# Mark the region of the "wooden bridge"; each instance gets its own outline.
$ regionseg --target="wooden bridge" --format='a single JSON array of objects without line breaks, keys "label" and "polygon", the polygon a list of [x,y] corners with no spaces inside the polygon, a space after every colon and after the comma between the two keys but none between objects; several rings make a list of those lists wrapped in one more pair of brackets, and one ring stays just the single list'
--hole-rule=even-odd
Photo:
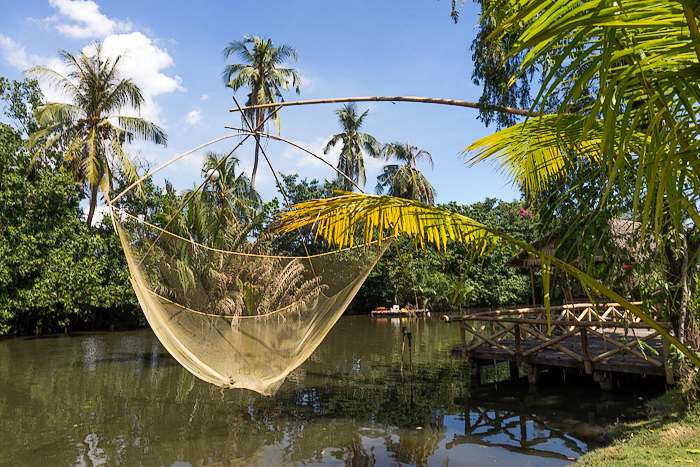
[{"label": "wooden bridge", "polygon": [[[598,304],[579,303],[567,305],[550,307],[551,333],[548,332],[548,323],[545,308],[526,308],[478,313],[458,316],[441,316],[443,322],[460,324],[462,358],[470,358],[473,378],[478,376],[482,365],[508,361],[515,372],[522,367],[527,373],[529,381],[533,384],[537,382],[539,371],[550,368],[579,369],[593,375],[603,389],[611,389],[613,375],[622,373],[661,376],[665,378],[667,384],[674,384],[673,370],[669,367],[669,343],[655,330],[617,303]],[[670,323],[660,322],[661,327],[670,330]]]}]

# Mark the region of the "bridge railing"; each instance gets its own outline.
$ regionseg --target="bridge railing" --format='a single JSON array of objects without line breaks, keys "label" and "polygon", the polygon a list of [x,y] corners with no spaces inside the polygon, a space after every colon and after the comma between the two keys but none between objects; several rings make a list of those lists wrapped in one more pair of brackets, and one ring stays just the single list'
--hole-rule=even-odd
[{"label": "bridge railing", "polygon": [[[630,361],[615,363],[610,357],[626,352],[639,358],[632,365],[651,365],[654,373],[662,371],[668,383],[673,384],[673,373],[669,365],[670,344],[657,331],[617,303],[577,303],[550,307],[550,318],[545,307],[490,311],[456,316],[441,316],[443,322],[460,324],[462,357],[477,355],[498,354],[520,366],[524,362],[533,363],[538,353],[546,351],[559,351],[585,369],[586,373],[592,374],[596,363],[604,362],[607,368],[615,369],[616,364],[620,366],[619,371],[629,372]],[[649,343],[661,339],[661,348],[657,350]],[[670,323],[659,322],[666,329],[670,329]],[[659,359],[658,350],[662,353]]]}]

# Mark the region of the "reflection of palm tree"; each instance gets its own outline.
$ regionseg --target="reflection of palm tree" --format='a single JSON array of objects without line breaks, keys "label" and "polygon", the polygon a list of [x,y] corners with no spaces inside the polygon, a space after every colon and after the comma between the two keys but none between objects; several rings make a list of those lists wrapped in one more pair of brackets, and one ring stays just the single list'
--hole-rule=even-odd
[{"label": "reflection of palm tree", "polygon": [[240,160],[231,155],[222,162],[225,156],[212,151],[205,153],[205,159],[202,171],[205,175],[212,170],[217,170],[217,180],[211,179],[209,183],[213,193],[215,193],[216,202],[222,211],[228,210],[234,213],[238,219],[244,222],[249,221],[261,204],[261,197],[255,190],[251,189],[251,183],[245,173],[236,174],[235,170]]},{"label": "reflection of palm tree", "polygon": [[30,74],[48,79],[71,99],[72,103],[48,103],[38,108],[37,119],[43,128],[32,135],[30,142],[41,150],[46,150],[57,146],[62,147],[64,164],[82,187],[89,185],[90,197],[87,224],[91,224],[97,201],[98,190],[108,191],[115,173],[114,166],[116,160],[129,179],[137,178],[136,170],[122,148],[123,142],[130,142],[136,138],[166,145],[167,138],[163,130],[156,125],[141,118],[117,116],[118,126],[110,120],[119,110],[128,105],[138,109],[144,100],[140,89],[130,79],[119,79],[118,66],[121,57],[103,59],[101,43],[94,43],[94,55],[88,56],[82,53],[77,57],[63,50],[58,53],[70,70],[69,76],[64,76],[49,68],[35,67],[28,70]]},{"label": "reflection of palm tree", "polygon": [[408,142],[404,143],[393,142],[386,145],[383,150],[383,155],[388,159],[392,156],[405,164],[401,165],[395,164],[383,166],[383,173],[379,175],[376,191],[379,195],[388,187],[388,194],[392,196],[420,201],[426,204],[433,205],[436,192],[425,176],[415,167],[419,160],[424,159],[433,167],[433,161],[430,153],[423,149],[418,150],[417,146],[410,146]]},{"label": "reflection of palm tree", "polygon": [[[224,58],[228,58],[232,55],[238,55],[243,63],[226,65],[223,76],[227,86],[232,88],[234,92],[246,85],[250,90],[246,106],[252,106],[277,102],[278,97],[283,102],[281,90],[288,90],[290,81],[294,87],[297,94],[299,94],[300,76],[296,70],[279,66],[286,60],[298,61],[297,51],[291,46],[284,44],[279,47],[275,47],[271,39],[262,39],[257,36],[246,35],[243,40],[230,41],[223,51]],[[252,109],[243,114],[255,131],[261,131],[266,117],[273,109]],[[251,175],[251,192],[254,188],[259,158],[260,136],[255,134],[256,144],[253,169]],[[275,112],[272,117],[279,133],[280,129],[279,114]],[[252,43],[252,49],[247,48]]]},{"label": "reflection of palm tree", "polygon": [[333,136],[324,149],[324,154],[328,153],[336,144],[342,141],[342,147],[337,169],[345,175],[344,186],[345,191],[353,191],[351,180],[362,184],[366,182],[364,163],[362,152],[363,150],[372,157],[378,157],[380,150],[380,144],[373,136],[360,131],[364,118],[368,114],[368,110],[358,117],[356,113],[355,103],[343,105],[340,109],[336,110],[343,132]]}]

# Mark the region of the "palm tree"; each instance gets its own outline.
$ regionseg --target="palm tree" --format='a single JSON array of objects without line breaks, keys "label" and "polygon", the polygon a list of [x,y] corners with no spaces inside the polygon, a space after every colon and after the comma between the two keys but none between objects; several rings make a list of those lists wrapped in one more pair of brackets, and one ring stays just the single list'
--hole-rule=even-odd
[{"label": "palm tree", "polygon": [[[226,60],[232,55],[237,55],[243,62],[226,66],[223,73],[224,82],[235,92],[244,86],[250,89],[245,106],[250,106],[274,103],[283,100],[281,90],[288,90],[290,82],[295,89],[296,93],[300,93],[300,76],[297,71],[291,68],[284,68],[280,66],[287,60],[298,62],[298,53],[292,46],[285,44],[279,47],[275,47],[271,39],[263,39],[257,36],[246,35],[243,40],[230,41],[224,49],[222,54]],[[259,158],[260,140],[260,132],[269,113],[274,112],[272,116],[279,134],[280,130],[280,123],[279,114],[271,109],[252,109],[243,114],[244,128],[248,124],[255,133],[256,146],[250,188],[254,190]]]},{"label": "palm tree", "polygon": [[379,157],[380,149],[380,144],[373,136],[360,131],[364,119],[368,113],[368,109],[358,117],[355,103],[350,104],[344,104],[341,108],[336,110],[343,132],[333,136],[324,148],[324,155],[328,153],[335,145],[342,141],[342,147],[337,167],[340,172],[345,175],[344,184],[345,191],[353,191],[353,182],[359,182],[364,185],[366,179],[362,151],[373,157]]},{"label": "palm tree", "polygon": [[120,79],[118,67],[121,57],[105,58],[102,54],[102,44],[98,42],[92,45],[94,53],[89,56],[82,53],[77,57],[63,50],[59,50],[59,55],[71,71],[66,77],[46,67],[35,67],[28,70],[29,74],[46,79],[69,98],[73,103],[47,103],[37,109],[37,120],[42,127],[30,137],[30,145],[37,148],[37,156],[52,148],[59,148],[63,155],[63,163],[81,187],[82,192],[87,184],[90,192],[90,199],[87,223],[91,225],[97,201],[98,190],[106,193],[110,188],[112,180],[121,169],[129,179],[137,178],[136,170],[123,150],[123,144],[138,139],[166,145],[167,137],[164,131],[156,125],[141,118],[114,115],[126,106],[139,109],[144,100],[140,88],[129,79]]},{"label": "palm tree", "polygon": [[416,167],[417,162],[422,159],[427,161],[433,168],[433,161],[430,153],[424,149],[419,149],[406,143],[393,142],[384,146],[382,153],[387,160],[392,156],[405,164],[398,164],[384,165],[382,174],[377,177],[378,181],[376,188],[377,194],[382,194],[387,187],[387,195],[403,198],[417,200],[429,205],[434,205],[436,191],[426,178]]},{"label": "palm tree", "polygon": [[245,173],[236,174],[236,168],[239,163],[239,159],[232,155],[226,156],[209,150],[205,155],[202,173],[207,176],[211,171],[216,171],[215,176],[210,177],[209,185],[215,196],[215,204],[223,211],[229,211],[235,214],[240,221],[246,222],[250,220],[255,212],[261,206],[261,196],[255,191],[250,188],[251,183]]}]

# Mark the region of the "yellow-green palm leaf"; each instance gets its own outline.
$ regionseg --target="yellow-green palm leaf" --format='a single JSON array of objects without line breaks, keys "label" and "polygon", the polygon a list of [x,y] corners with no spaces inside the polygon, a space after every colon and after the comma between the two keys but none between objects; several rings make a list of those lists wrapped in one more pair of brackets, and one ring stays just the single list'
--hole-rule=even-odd
[{"label": "yellow-green palm leaf", "polygon": [[[445,249],[448,241],[460,242],[471,248],[474,253],[482,255],[496,247],[526,250],[530,255],[538,257],[542,261],[543,280],[548,283],[551,265],[580,280],[583,286],[624,306],[680,349],[695,365],[700,366],[700,360],[697,356],[659,325],[645,312],[583,272],[555,257],[547,255],[523,241],[461,215],[415,201],[385,196],[350,193],[344,193],[340,196],[297,204],[279,214],[280,230],[289,231],[312,225],[316,227],[316,236],[325,239],[329,244],[340,247],[350,246],[359,241],[366,244],[375,239],[380,241],[388,236],[413,236],[422,247],[431,242],[440,249]],[[549,308],[549,294],[545,293],[545,305]]]}]

